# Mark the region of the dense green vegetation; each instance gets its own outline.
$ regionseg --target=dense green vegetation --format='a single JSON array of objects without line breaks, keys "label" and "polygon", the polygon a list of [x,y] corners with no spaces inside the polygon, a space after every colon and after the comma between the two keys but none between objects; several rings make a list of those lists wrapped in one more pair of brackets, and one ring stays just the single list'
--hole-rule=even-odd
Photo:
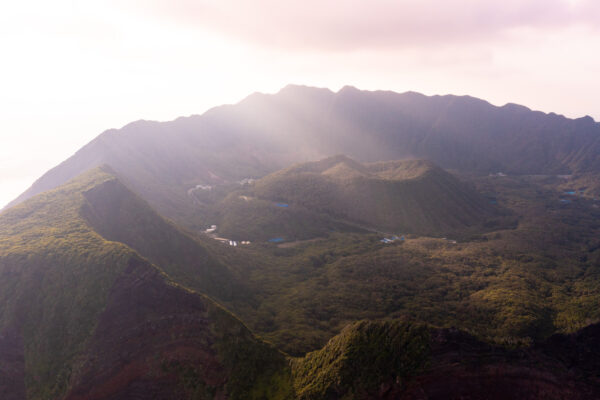
[{"label": "dense green vegetation", "polygon": [[381,235],[336,233],[320,240],[303,242],[288,248],[257,244],[247,248],[228,251],[228,264],[238,266],[257,295],[258,308],[235,310],[250,327],[291,354],[298,355],[319,348],[347,323],[364,318],[408,317],[438,326],[455,326],[467,329],[482,338],[511,345],[543,338],[555,332],[572,332],[599,319],[598,307],[600,299],[600,214],[591,199],[575,196],[569,204],[561,204],[562,193],[553,186],[546,186],[524,178],[500,178],[490,177],[476,181],[478,189],[513,211],[519,223],[517,229],[503,229],[477,235],[449,238],[457,241],[407,235],[405,241],[387,245],[379,242]]},{"label": "dense green vegetation", "polygon": [[[406,235],[406,240],[387,245],[380,243],[381,234],[320,231],[320,239],[281,246],[258,242],[248,247],[231,248],[201,236],[193,238],[163,220],[134,196],[121,196],[124,188],[103,190],[107,197],[94,199],[93,190],[86,194],[90,207],[100,213],[106,226],[94,225],[107,238],[124,242],[164,269],[179,282],[189,287],[209,294],[231,309],[255,331],[288,353],[298,355],[319,348],[348,323],[365,318],[407,317],[439,326],[458,326],[486,339],[508,344],[522,343],[546,337],[555,332],[571,332],[598,319],[598,299],[599,241],[598,210],[591,199],[575,196],[569,204],[561,203],[562,194],[555,185],[539,179],[489,177],[474,181],[480,191],[510,211],[518,221],[518,228],[493,230],[480,234],[467,233],[444,239]],[[286,217],[301,239],[312,237],[314,225],[298,223],[294,208],[278,208],[271,202],[255,199],[247,200],[235,188],[227,202],[258,203],[273,210],[269,220],[273,231],[266,230],[268,237],[286,226]],[[112,213],[99,212],[101,204],[107,204]]]},{"label": "dense green vegetation", "polygon": [[95,170],[87,178],[68,184],[53,192],[41,195],[0,215],[0,273],[3,278],[0,282],[0,329],[13,327],[23,332],[27,368],[26,377],[28,398],[52,398],[64,393],[75,357],[82,351],[86,340],[92,333],[111,286],[133,252],[118,242],[107,242],[89,228],[79,214],[79,208],[83,198],[81,192],[114,177]]},{"label": "dense green vegetation", "polygon": [[217,340],[215,347],[219,353],[223,364],[230,372],[227,384],[227,391],[231,399],[248,400],[260,400],[264,399],[281,400],[290,400],[294,398],[294,393],[290,368],[283,354],[267,343],[257,341],[249,330],[232,317],[230,313],[222,309],[215,309],[211,314],[211,320],[215,322],[213,329]]},{"label": "dense green vegetation", "polygon": [[309,353],[303,358],[292,362],[295,388],[299,399],[312,399],[341,398],[346,399],[365,398],[369,392],[376,392],[383,383],[402,385],[404,380],[408,379],[426,368],[429,352],[429,333],[426,327],[399,321],[372,322],[362,321],[348,326],[338,335],[333,338],[320,350]]}]

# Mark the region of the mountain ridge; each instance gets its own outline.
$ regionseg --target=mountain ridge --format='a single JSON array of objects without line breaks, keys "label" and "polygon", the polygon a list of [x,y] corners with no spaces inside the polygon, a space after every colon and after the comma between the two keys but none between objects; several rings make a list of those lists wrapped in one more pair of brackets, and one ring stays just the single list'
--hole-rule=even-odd
[{"label": "mountain ridge", "polygon": [[342,153],[364,162],[409,158],[429,159],[444,168],[480,174],[501,172],[519,174],[600,173],[600,124],[587,117],[571,119],[552,113],[546,114],[509,103],[499,107],[470,96],[426,96],[415,92],[365,91],[346,86],[337,92],[305,86],[289,85],[275,94],[252,94],[236,104],[215,107],[200,115],[181,117],[169,122],[137,121],[118,129],[107,130],[67,160],[49,171],[6,208],[36,194],[60,185],[87,169],[103,164],[110,164],[120,177],[163,214],[180,222],[190,219],[191,212],[177,210],[186,208],[185,191],[195,184],[208,184],[216,179],[231,180],[260,177],[295,162],[303,162]]}]

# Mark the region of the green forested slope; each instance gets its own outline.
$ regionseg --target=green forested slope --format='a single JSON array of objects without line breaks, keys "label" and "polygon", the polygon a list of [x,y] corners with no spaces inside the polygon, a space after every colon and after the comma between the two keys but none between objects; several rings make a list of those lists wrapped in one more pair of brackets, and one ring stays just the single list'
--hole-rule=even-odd
[{"label": "green forested slope", "polygon": [[[106,239],[96,232],[85,217],[95,207],[86,200],[96,190],[120,187],[114,176],[99,168],[57,189],[37,197],[0,214],[0,366],[11,374],[1,380],[2,392],[31,399],[79,398],[127,398],[155,392],[167,393],[178,398],[196,398],[206,393],[226,395],[232,398],[286,398],[292,394],[284,358],[279,352],[257,340],[237,319],[207,298],[177,285],[162,271],[125,244]],[[200,259],[193,265],[198,274],[220,266],[209,258],[205,267]],[[120,193],[131,200],[133,195]]]},{"label": "green forested slope", "polygon": [[307,354],[304,358],[295,360],[292,364],[295,385],[299,399],[347,398],[351,399],[368,398],[370,393],[377,392],[382,384],[406,385],[405,381],[424,371],[429,362],[429,331],[425,326],[402,322],[396,320],[376,323],[363,321],[347,326],[341,333],[330,340],[322,349]]},{"label": "green forested slope", "polygon": [[495,198],[501,207],[509,207],[518,223],[516,228],[495,230],[462,238],[450,236],[446,239],[406,234],[406,240],[388,244],[378,242],[384,235],[336,233],[316,241],[297,243],[292,247],[254,246],[231,253],[229,264],[243,266],[248,276],[245,280],[262,297],[255,312],[244,314],[244,318],[250,326],[291,354],[298,355],[318,348],[348,323],[363,318],[409,317],[439,326],[455,326],[470,330],[480,337],[504,343],[521,343],[546,337],[555,332],[572,332],[600,319],[600,213],[597,202],[581,196],[570,196],[570,204],[559,201],[565,196],[553,186],[544,186],[521,177],[507,178],[488,177],[477,182],[478,189]]},{"label": "green forested slope", "polygon": [[[458,326],[485,340],[513,348],[542,340],[557,332],[574,332],[600,319],[600,218],[597,202],[582,196],[570,197],[571,203],[560,202],[564,195],[556,187],[515,178],[486,178],[475,182],[479,190],[491,195],[518,218],[518,227],[476,234],[457,242],[413,234],[390,245],[379,242],[382,235],[360,232],[329,232],[320,239],[282,248],[264,242],[235,248],[184,231],[165,220],[115,178],[108,169],[97,169],[51,192],[43,194],[0,214],[0,389],[23,399],[67,399],[145,398],[153,394],[167,398],[228,398],[239,399],[396,398],[420,391],[451,390],[453,381],[477,394],[487,387],[474,379],[468,363],[485,361],[477,376],[499,387],[515,387],[524,393],[559,393],[562,398],[583,398],[590,393],[589,374],[596,367],[585,355],[596,339],[577,334],[517,353],[490,347],[472,338],[424,327],[423,323],[439,327]],[[418,163],[406,168],[354,166],[339,162],[325,169],[329,175],[379,175],[379,179],[412,179],[430,168]],[[257,339],[237,318],[195,290],[202,290],[232,309],[251,329],[273,343],[275,348]],[[539,379],[540,372],[553,375],[560,388]],[[510,380],[516,373],[528,376],[529,387]],[[353,323],[357,320],[392,318],[403,321]],[[299,357],[311,352],[304,358],[286,359],[275,347]],[[570,358],[587,360],[584,367]],[[564,351],[564,341],[575,350]],[[571,363],[575,375],[564,365]]]}]

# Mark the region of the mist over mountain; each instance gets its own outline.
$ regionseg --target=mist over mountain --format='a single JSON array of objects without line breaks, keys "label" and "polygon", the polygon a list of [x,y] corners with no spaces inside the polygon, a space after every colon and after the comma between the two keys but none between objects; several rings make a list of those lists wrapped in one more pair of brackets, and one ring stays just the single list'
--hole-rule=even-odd
[{"label": "mist over mountain", "polygon": [[421,158],[429,160],[443,168],[478,174],[501,172],[515,174],[550,174],[597,173],[600,169],[600,125],[588,117],[573,120],[554,114],[545,114],[512,104],[496,107],[482,100],[466,96],[425,96],[417,93],[371,92],[346,87],[335,93],[325,89],[289,85],[274,95],[252,94],[238,104],[216,107],[202,115],[182,118],[169,122],[138,121],[119,129],[104,132],[70,158],[44,175],[9,206],[63,183],[90,168],[104,164],[109,164],[122,179],[167,217],[188,222],[191,214],[186,192],[198,184],[211,184],[260,177],[293,163],[319,159],[337,154],[345,154],[361,162]]}]

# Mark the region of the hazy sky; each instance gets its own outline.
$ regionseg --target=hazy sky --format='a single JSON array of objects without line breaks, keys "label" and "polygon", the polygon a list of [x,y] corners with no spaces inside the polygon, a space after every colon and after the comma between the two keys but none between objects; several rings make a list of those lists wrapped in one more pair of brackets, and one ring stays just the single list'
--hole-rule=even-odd
[{"label": "hazy sky", "polygon": [[139,119],[169,120],[182,115],[198,114],[215,105],[235,102],[255,91],[274,92],[290,82],[338,89],[347,83],[363,89],[415,90],[426,94],[469,94],[499,105],[514,101],[545,112],[554,111],[574,118],[588,114],[600,120],[600,0],[308,0],[296,1],[274,0],[195,0],[20,1],[0,1],[0,207],[25,190],[38,176],[65,159],[104,130]]}]

